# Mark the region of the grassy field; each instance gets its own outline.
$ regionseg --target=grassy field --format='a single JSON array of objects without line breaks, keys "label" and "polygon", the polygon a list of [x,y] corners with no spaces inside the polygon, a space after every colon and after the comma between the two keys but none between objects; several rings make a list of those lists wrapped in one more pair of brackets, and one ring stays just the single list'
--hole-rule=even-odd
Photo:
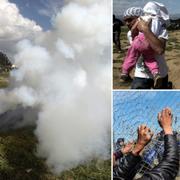
[{"label": "grassy field", "polygon": [[[180,63],[179,59],[180,55],[180,30],[175,30],[177,31],[169,31],[169,39],[167,42],[166,50],[165,53],[165,57],[169,70],[168,74],[169,76],[169,80],[173,82],[173,88],[176,89],[180,89],[180,78],[179,80],[180,72]],[[120,72],[123,60],[124,57],[127,50],[128,43],[126,35],[127,33],[127,28],[125,27],[122,28],[121,39],[121,43],[123,50],[123,51],[119,53],[117,52],[115,47],[113,47],[113,88],[116,89],[129,89],[130,87],[130,83],[124,83],[120,82]],[[133,76],[133,70],[131,73],[131,76]]]},{"label": "grassy field", "polygon": [[81,165],[71,170],[62,172],[60,175],[53,175],[48,168],[45,163],[45,159],[38,158],[36,155],[36,148],[37,140],[33,133],[34,127],[25,128],[12,131],[3,133],[0,133],[0,180],[56,180],[60,179],[65,180],[87,180],[85,179],[92,180],[110,180],[110,169],[111,165],[110,160],[105,161],[96,159],[84,165]]},{"label": "grassy field", "polygon": [[0,88],[6,88],[8,86],[9,80],[8,81],[9,73],[7,72],[1,72],[0,75]]},{"label": "grassy field", "polygon": [[[46,160],[36,156],[37,149],[36,149],[38,141],[34,134],[35,127],[25,127],[25,128],[3,132],[0,129],[0,180],[107,180],[111,179],[111,159],[107,160],[95,159],[83,165],[80,165],[77,167],[67,171],[65,171],[58,175],[54,175],[47,166],[45,162]],[[0,88],[5,88],[8,84],[8,73],[0,73]]]}]

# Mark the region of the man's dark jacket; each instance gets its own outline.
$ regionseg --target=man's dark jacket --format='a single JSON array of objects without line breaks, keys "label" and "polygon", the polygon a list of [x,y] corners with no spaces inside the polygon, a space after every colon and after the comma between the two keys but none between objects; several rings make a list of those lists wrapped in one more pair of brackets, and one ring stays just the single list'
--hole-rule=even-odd
[{"label": "man's dark jacket", "polygon": [[[151,170],[147,172],[140,178],[137,180],[174,180],[178,172],[179,166],[179,158],[178,147],[177,143],[176,136],[172,135],[165,135],[164,138],[164,143],[165,149],[162,161],[154,168]],[[133,156],[133,154],[129,154],[124,160],[124,162],[113,168],[113,179],[116,180],[132,180],[136,172],[134,167],[139,163],[140,163],[141,159],[139,156]]]}]

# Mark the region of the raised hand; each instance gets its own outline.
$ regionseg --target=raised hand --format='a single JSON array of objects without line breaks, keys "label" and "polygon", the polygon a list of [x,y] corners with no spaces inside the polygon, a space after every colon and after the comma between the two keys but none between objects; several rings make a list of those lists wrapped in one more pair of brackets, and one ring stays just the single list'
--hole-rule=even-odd
[{"label": "raised hand", "polygon": [[138,137],[137,142],[132,152],[134,155],[139,155],[139,154],[147,144],[151,141],[153,134],[151,130],[145,125],[141,125],[138,129]]},{"label": "raised hand", "polygon": [[159,114],[158,112],[158,120],[160,125],[164,131],[165,134],[173,134],[172,125],[172,113],[171,109],[167,107],[168,108],[163,109]]}]

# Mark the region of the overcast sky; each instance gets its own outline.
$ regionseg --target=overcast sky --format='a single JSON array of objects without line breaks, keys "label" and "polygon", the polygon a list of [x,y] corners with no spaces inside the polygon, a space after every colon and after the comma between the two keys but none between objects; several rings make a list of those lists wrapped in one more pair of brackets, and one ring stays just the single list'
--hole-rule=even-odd
[{"label": "overcast sky", "polygon": [[[148,2],[150,1],[148,0],[113,0],[113,8],[114,14],[118,15],[122,15],[123,13],[127,8],[135,6],[136,7],[142,7]],[[167,8],[169,11],[170,15],[176,14],[180,14],[180,0],[158,0],[157,2],[163,3]]]}]

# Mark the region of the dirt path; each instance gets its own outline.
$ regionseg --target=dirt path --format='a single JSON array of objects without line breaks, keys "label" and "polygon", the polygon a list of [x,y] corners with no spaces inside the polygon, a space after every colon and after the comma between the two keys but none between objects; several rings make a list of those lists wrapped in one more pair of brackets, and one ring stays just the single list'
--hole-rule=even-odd
[{"label": "dirt path", "polygon": [[[168,40],[166,49],[165,58],[166,59],[169,70],[168,75],[169,73],[169,81],[172,81],[173,83],[173,88],[176,89],[180,89],[180,31],[176,30],[178,31],[170,31],[169,34],[169,40]],[[120,82],[120,70],[124,56],[125,56],[126,50],[125,48],[128,46],[126,35],[127,30],[125,29],[124,29],[121,35],[121,43],[123,50],[123,52],[116,52],[115,48],[114,47],[113,60],[113,88],[116,89],[129,89],[130,87],[130,83],[124,83]],[[131,74],[133,77],[133,72]]]}]

